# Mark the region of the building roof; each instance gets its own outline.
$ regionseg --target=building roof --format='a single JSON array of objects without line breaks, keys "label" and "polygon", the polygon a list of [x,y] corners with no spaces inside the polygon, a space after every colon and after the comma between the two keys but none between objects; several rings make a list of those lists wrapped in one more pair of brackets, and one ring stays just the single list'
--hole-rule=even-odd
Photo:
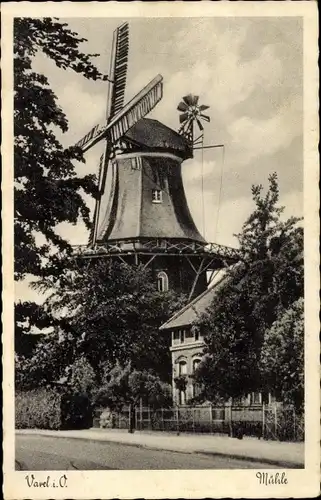
[{"label": "building roof", "polygon": [[165,323],[160,327],[160,330],[171,330],[173,329],[191,325],[194,321],[198,319],[201,314],[204,313],[211,303],[214,297],[225,281],[226,281],[227,275],[225,274],[219,281],[210,288],[206,290],[192,301],[175,314]]},{"label": "building roof", "polygon": [[142,118],[126,133],[125,137],[139,146],[141,146],[152,149],[157,149],[170,150],[176,153],[184,159],[192,157],[192,148],[185,138],[177,132],[156,120],[147,118]]}]

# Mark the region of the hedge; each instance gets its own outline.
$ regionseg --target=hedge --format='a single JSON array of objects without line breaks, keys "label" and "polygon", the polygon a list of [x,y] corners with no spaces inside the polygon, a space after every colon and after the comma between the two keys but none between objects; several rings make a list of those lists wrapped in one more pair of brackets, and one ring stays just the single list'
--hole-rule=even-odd
[{"label": "hedge", "polygon": [[49,429],[53,430],[64,429],[79,429],[92,427],[93,423],[92,407],[88,398],[85,394],[66,392],[62,392],[55,389],[46,389],[40,388],[35,390],[25,391],[17,391],[15,397],[15,421],[17,429],[28,428]]},{"label": "hedge", "polygon": [[61,394],[57,391],[53,389],[34,389],[36,390],[24,391],[17,391],[15,397],[15,420],[16,428],[37,428],[58,430],[61,426]]}]

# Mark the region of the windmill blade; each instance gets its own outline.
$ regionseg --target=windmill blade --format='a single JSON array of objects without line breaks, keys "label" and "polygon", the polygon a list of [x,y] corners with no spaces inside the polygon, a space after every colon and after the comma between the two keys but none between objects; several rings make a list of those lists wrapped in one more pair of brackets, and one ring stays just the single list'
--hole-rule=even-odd
[{"label": "windmill blade", "polygon": [[101,192],[102,188],[102,182],[104,166],[105,158],[105,152],[101,155],[99,163],[98,178],[98,191]]},{"label": "windmill blade", "polygon": [[105,164],[106,160],[108,161],[106,157],[108,153],[107,148],[107,144],[105,150],[101,157],[100,156],[98,175],[98,197],[96,198],[94,212],[93,220],[93,224],[89,239],[91,244],[95,244],[97,235],[98,223],[99,216],[100,212],[101,197],[104,190],[103,182],[105,182],[104,178],[107,173],[107,170]]},{"label": "windmill blade", "polygon": [[204,110],[209,109],[210,106],[204,105],[200,105],[199,108],[200,111],[206,111]]},{"label": "windmill blade", "polygon": [[90,148],[87,148],[84,146],[88,143],[93,139],[97,137],[97,136],[100,132],[102,127],[100,125],[96,125],[81,139],[76,143],[74,147],[76,147],[81,148],[83,152]]},{"label": "windmill blade", "polygon": [[180,111],[183,112],[187,111],[188,107],[188,105],[184,102],[182,101],[178,104],[177,109],[178,110]]},{"label": "windmill blade", "polygon": [[111,62],[111,66],[110,77],[112,81],[110,92],[110,100],[108,118],[112,117],[122,109],[124,101],[127,73],[128,60],[129,40],[128,23],[125,23],[116,29],[114,36],[113,47]]},{"label": "windmill blade", "polygon": [[197,117],[196,120],[196,121],[200,130],[203,131],[204,129],[204,128],[201,122]]},{"label": "windmill blade", "polygon": [[208,122],[210,122],[210,117],[201,113],[200,112],[200,117],[203,117],[201,118]]},{"label": "windmill blade", "polygon": [[183,97],[183,101],[189,106],[192,106],[197,105],[199,97],[199,96],[194,95],[190,94],[188,95]]},{"label": "windmill blade", "polygon": [[180,115],[179,116],[179,122],[182,123],[186,121],[187,119],[188,121],[189,115],[186,111],[185,113],[184,113]]}]

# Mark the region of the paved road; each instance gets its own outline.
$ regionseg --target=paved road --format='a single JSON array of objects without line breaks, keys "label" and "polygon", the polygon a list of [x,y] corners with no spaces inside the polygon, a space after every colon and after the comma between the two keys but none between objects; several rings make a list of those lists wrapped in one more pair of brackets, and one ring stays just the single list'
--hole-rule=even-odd
[{"label": "paved road", "polygon": [[167,451],[155,450],[108,442],[97,442],[88,440],[48,437],[33,435],[16,435],[16,470],[103,470],[114,469],[118,470],[161,469],[229,469],[262,468],[272,468],[273,466],[263,463],[255,463],[248,461],[196,454]]}]

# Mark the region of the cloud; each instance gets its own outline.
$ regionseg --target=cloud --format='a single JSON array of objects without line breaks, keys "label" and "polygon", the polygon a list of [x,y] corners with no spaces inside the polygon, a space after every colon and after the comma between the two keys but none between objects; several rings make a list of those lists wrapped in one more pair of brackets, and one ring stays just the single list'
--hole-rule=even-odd
[{"label": "cloud", "polygon": [[273,153],[282,148],[286,147],[292,142],[293,138],[302,133],[302,124],[301,103],[301,99],[293,99],[291,102],[281,108],[278,113],[266,120],[261,120],[243,116],[237,119],[227,126],[228,132],[232,138],[231,145],[233,149],[238,151],[238,163],[240,167],[245,163],[256,157],[262,156]]},{"label": "cloud", "polygon": [[60,105],[64,111],[68,119],[69,124],[68,141],[68,145],[78,141],[98,123],[104,123],[106,110],[106,97],[97,92],[94,98],[91,93],[86,91],[78,80],[66,81],[63,88],[56,89]]},{"label": "cloud", "polygon": [[301,191],[296,190],[285,194],[280,201],[280,204],[285,207],[285,209],[282,215],[283,220],[292,217],[292,216],[301,218],[303,215],[303,195]]}]

